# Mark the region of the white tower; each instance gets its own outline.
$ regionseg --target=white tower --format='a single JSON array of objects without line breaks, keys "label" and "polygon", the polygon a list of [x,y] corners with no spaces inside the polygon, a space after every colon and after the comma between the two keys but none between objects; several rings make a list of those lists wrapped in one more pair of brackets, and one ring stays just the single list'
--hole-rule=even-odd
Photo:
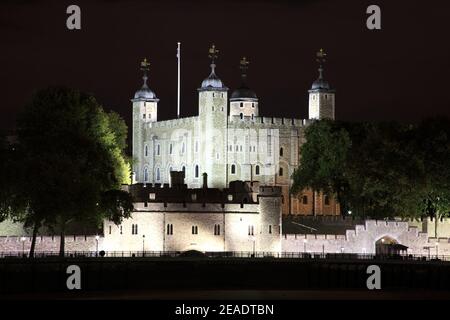
[{"label": "white tower", "polygon": [[199,93],[199,120],[200,126],[199,130],[200,150],[198,151],[201,156],[199,165],[199,172],[194,167],[194,176],[199,186],[202,182],[202,174],[207,173],[209,186],[220,188],[226,187],[226,139],[227,117],[227,95],[228,89],[218,77],[215,72],[216,65],[215,61],[218,57],[218,51],[213,44],[209,50],[209,57],[211,60],[211,72],[209,76],[203,80],[201,87],[198,89]]},{"label": "white tower", "polygon": [[133,129],[132,127],[133,137],[132,150],[133,158],[137,160],[133,165],[133,174],[137,182],[145,182],[150,181],[151,170],[145,170],[145,160],[150,153],[152,146],[148,146],[144,147],[145,129],[145,124],[151,122],[157,122],[157,105],[159,100],[153,91],[148,87],[147,82],[148,77],[147,74],[150,65],[146,58],[141,63],[141,69],[143,72],[143,85],[135,94],[133,99],[131,99],[133,106]]},{"label": "white tower", "polygon": [[230,100],[230,120],[239,120],[250,119],[254,120],[258,115],[258,99],[255,93],[246,85],[247,73],[249,62],[244,56],[240,61],[240,65],[242,82],[241,86],[232,93]]},{"label": "white tower", "polygon": [[331,89],[329,84],[323,77],[323,65],[325,61],[326,54],[321,48],[317,54],[317,61],[319,64],[319,76],[317,80],[312,84],[311,90],[309,90],[309,119],[335,119],[335,90]]}]

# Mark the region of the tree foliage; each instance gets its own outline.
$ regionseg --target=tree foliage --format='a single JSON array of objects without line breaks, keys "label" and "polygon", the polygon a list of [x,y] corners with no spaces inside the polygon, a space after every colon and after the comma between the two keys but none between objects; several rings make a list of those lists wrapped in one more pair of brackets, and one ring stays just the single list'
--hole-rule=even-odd
[{"label": "tree foliage", "polygon": [[[31,103],[27,105],[20,116],[18,123],[19,142],[23,153],[22,167],[25,177],[21,188],[28,199],[30,211],[26,218],[32,219],[35,224],[42,224],[51,228],[58,228],[63,240],[65,225],[72,221],[94,221],[98,223],[104,218],[112,215],[103,209],[113,207],[124,217],[129,216],[132,209],[131,198],[125,196],[120,190],[121,184],[129,183],[130,175],[130,167],[124,154],[126,135],[126,126],[117,115],[106,114],[93,96],[71,89],[60,87],[51,87],[36,93]],[[116,194],[116,198],[104,196],[112,192]],[[61,246],[61,254],[64,249],[64,243],[62,239]],[[117,217],[115,221],[121,221]]]},{"label": "tree foliage", "polygon": [[323,120],[314,122],[305,132],[306,142],[301,148],[301,164],[294,174],[294,193],[306,188],[311,188],[330,194],[335,194],[344,212],[350,210],[358,215],[376,217],[403,216],[415,217],[425,214],[445,214],[449,212],[450,143],[449,138],[450,123],[448,119],[439,118],[427,120],[417,125],[407,125],[394,122],[382,123],[354,123]]}]

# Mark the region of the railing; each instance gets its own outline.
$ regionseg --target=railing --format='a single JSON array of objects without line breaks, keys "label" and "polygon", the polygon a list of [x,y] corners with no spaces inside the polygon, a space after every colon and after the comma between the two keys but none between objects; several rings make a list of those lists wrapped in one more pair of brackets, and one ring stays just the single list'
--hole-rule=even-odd
[{"label": "railing", "polygon": [[[113,258],[180,258],[185,257],[200,258],[202,257],[219,259],[224,258],[267,259],[271,258],[276,259],[292,259],[337,260],[389,260],[412,261],[450,261],[450,256],[446,255],[413,255],[409,254],[393,255],[380,255],[368,254],[346,253],[319,253],[287,252],[280,253],[268,252],[237,251],[221,252],[209,252],[187,251],[185,252],[177,251],[81,251],[67,251],[63,254],[65,258],[100,258],[104,257]],[[8,259],[9,258],[28,258],[29,253],[26,251],[12,251],[8,252],[0,252],[0,258]],[[51,251],[36,251],[33,258],[60,258],[59,252]]]}]

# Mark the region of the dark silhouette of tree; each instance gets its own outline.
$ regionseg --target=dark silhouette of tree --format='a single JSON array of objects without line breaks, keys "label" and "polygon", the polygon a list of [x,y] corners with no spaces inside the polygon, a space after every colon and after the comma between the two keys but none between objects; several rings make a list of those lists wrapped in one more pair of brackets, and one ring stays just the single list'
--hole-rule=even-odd
[{"label": "dark silhouette of tree", "polygon": [[[19,118],[18,125],[19,142],[23,158],[21,162],[23,174],[21,189],[27,200],[28,204],[24,220],[29,225],[33,225],[36,232],[42,225],[58,231],[61,237],[60,256],[64,256],[64,237],[67,224],[73,221],[102,223],[103,218],[113,218],[115,223],[120,223],[121,219],[129,216],[133,208],[130,195],[120,189],[122,183],[129,183],[130,175],[129,166],[124,154],[126,136],[125,123],[117,116],[108,116],[93,96],[72,89],[60,87],[50,87],[36,93],[31,102],[24,109]],[[31,257],[35,248],[32,244]],[[36,235],[33,231],[33,244]]]}]

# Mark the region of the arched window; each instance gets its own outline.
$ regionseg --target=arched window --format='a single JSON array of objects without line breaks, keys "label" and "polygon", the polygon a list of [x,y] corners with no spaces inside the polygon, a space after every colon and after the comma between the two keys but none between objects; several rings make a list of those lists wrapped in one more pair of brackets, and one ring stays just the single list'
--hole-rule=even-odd
[{"label": "arched window", "polygon": [[157,168],[156,171],[156,180],[159,181],[160,181],[160,168]]},{"label": "arched window", "polygon": [[182,170],[184,173],[185,175],[186,173],[186,169],[184,165],[182,168]]},{"label": "arched window", "polygon": [[157,147],[157,155],[160,155],[160,144],[158,144]]},{"label": "arched window", "polygon": [[280,177],[283,176],[283,169],[281,166],[279,169],[279,175]]},{"label": "arched window", "polygon": [[283,153],[284,151],[282,146],[280,149],[279,155],[280,155],[281,158],[283,155]]},{"label": "arched window", "polygon": [[261,166],[257,165],[255,167],[255,174],[258,175],[260,174],[260,167]]},{"label": "arched window", "polygon": [[144,182],[147,182],[148,180],[148,169],[146,168],[144,168]]},{"label": "arched window", "polygon": [[305,194],[302,198],[302,204],[306,204],[304,205],[308,204],[308,198]]},{"label": "arched window", "polygon": [[231,166],[231,174],[236,174],[236,167],[233,163]]},{"label": "arched window", "polygon": [[243,105],[244,106],[242,102],[240,104],[241,109],[242,107],[243,109]]},{"label": "arched window", "polygon": [[240,119],[243,119],[243,113],[240,113]]},{"label": "arched window", "polygon": [[148,155],[148,147],[149,146],[145,145],[145,152],[144,153],[147,158]]},{"label": "arched window", "polygon": [[330,196],[326,195],[324,197],[324,204],[326,205],[330,205],[330,202],[329,197]]},{"label": "arched window", "polygon": [[197,164],[195,167],[195,178],[198,178],[199,176],[199,167]]}]

